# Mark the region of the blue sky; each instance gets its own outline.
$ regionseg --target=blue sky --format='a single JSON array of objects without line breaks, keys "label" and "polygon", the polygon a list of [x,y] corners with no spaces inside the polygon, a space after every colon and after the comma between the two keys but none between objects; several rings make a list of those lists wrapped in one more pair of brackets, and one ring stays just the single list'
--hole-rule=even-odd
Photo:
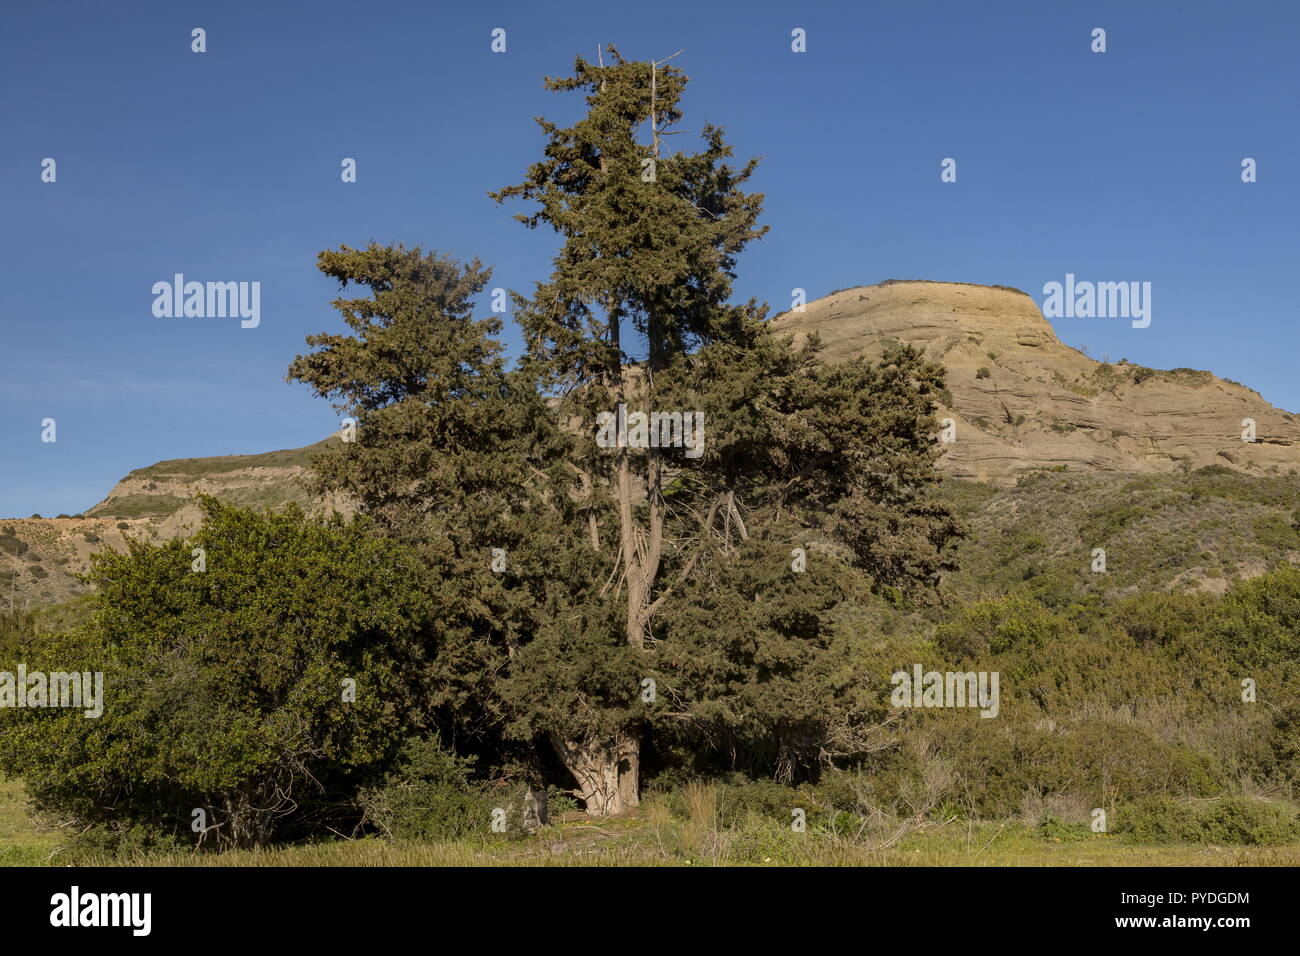
[{"label": "blue sky", "polygon": [[[573,119],[579,98],[543,91],[541,77],[567,73],[574,56],[613,41],[628,58],[660,58],[684,47],[676,62],[691,77],[682,129],[722,124],[740,157],[764,157],[752,185],[765,193],[769,235],[741,257],[736,293],[787,309],[794,286],[816,295],[894,277],[1015,285],[1042,301],[1043,284],[1065,278],[1151,281],[1153,323],[1143,330],[1117,319],[1055,319],[1064,342],[1153,367],[1202,367],[1252,386],[1277,406],[1300,411],[1296,331],[1297,224],[1300,62],[1293,49],[1300,22],[1295,3],[1220,2],[811,4],[782,2],[601,3],[257,2],[42,2],[5,4],[0,20],[0,517],[78,512],[97,502],[126,471],[166,458],[257,452],[312,443],[338,426],[331,406],[283,378],[308,333],[342,327],[329,303],[337,288],[313,266],[321,248],[400,240],[495,265],[493,284],[525,290],[548,273],[556,236],[522,228],[486,192],[517,181],[542,146],[533,115]],[[189,279],[261,282],[261,326],[244,330],[236,319],[155,318],[151,286],[179,272]],[[1258,183],[1241,183],[1242,157],[1258,160]],[[940,183],[940,160],[957,159],[958,182]],[[340,182],[342,158],[358,160],[358,182]],[[1107,53],[1090,52],[1092,28],[1107,29]],[[207,30],[207,53],[190,52],[192,28]],[[790,52],[790,31],[807,30],[807,53]],[[57,159],[57,183],[40,182],[43,158]],[[57,420],[57,443],[41,443],[42,419]],[[489,51],[494,27],[506,28],[506,53]]]}]

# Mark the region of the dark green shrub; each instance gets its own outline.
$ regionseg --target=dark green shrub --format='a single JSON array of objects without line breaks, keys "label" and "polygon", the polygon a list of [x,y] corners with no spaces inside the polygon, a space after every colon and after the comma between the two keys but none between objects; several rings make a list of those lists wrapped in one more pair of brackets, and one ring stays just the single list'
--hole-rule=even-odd
[{"label": "dark green shrub", "polygon": [[724,826],[740,822],[751,815],[788,823],[791,819],[791,811],[797,808],[804,809],[811,819],[815,803],[811,794],[770,780],[758,780],[724,785],[719,788],[718,805],[719,822]]},{"label": "dark green shrub", "polygon": [[[204,807],[215,830],[207,843],[252,847],[301,835],[329,820],[344,827],[355,821],[355,781],[371,779],[389,764],[421,701],[416,685],[423,621],[409,553],[374,536],[366,522],[315,524],[296,509],[276,516],[232,509],[209,497],[200,501],[206,519],[191,541],[175,540],[158,547],[135,541],[126,553],[100,552],[94,558],[95,612],[87,624],[45,638],[27,663],[34,669],[103,671],[108,694],[100,717],[89,721],[73,709],[7,711],[0,722],[0,772],[23,778],[38,810],[85,825],[189,831],[191,810]],[[203,574],[191,573],[191,548],[222,554]]]},{"label": "dark green shrub", "polygon": [[190,845],[186,840],[157,827],[139,823],[123,825],[93,825],[78,833],[54,858],[54,862],[64,865],[103,865],[107,863],[130,863],[151,855],[188,850]]},{"label": "dark green shrub", "polygon": [[436,739],[411,739],[404,744],[395,769],[388,773],[380,785],[362,790],[359,800],[367,822],[391,837],[416,840],[450,839],[489,832],[493,806],[482,787],[472,782],[471,775],[474,759],[460,757],[443,749]]},{"label": "dark green shrub", "polygon": [[1042,839],[1053,842],[1079,842],[1087,839],[1092,835],[1090,825],[1080,823],[1066,823],[1048,814],[1036,829],[1036,834]]}]

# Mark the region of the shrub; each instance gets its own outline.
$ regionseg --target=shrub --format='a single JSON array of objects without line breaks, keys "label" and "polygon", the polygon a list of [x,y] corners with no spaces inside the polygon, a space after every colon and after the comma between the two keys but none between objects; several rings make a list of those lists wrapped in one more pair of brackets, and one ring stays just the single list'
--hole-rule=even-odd
[{"label": "shrub", "polygon": [[1292,842],[1300,838],[1300,824],[1294,810],[1286,805],[1241,797],[1230,797],[1204,802],[1187,802],[1164,797],[1151,797],[1121,809],[1114,831],[1135,843],[1202,843],[1222,845],[1274,845]]},{"label": "shrub", "polygon": [[796,808],[804,809],[811,818],[815,803],[809,793],[769,780],[735,782],[719,788],[718,811],[720,823],[725,826],[742,821],[752,816],[773,820],[788,826],[791,819],[791,811]]},{"label": "shrub", "polygon": [[980,367],[976,374],[976,379],[986,379],[991,377],[991,373],[988,367]]},{"label": "shrub", "polygon": [[[421,600],[415,592],[411,555],[372,536],[366,522],[314,524],[296,510],[272,516],[233,509],[210,498],[200,499],[205,521],[191,543],[178,539],[161,546],[132,541],[126,553],[102,552],[94,556],[90,578],[97,587],[92,621],[44,641],[28,663],[34,669],[104,671],[104,686],[113,688],[98,719],[86,720],[79,711],[14,710],[0,718],[0,772],[23,777],[37,809],[86,825],[188,832],[192,808],[206,808],[215,843],[254,847],[317,825],[350,804],[357,780],[380,771],[392,757],[418,706]],[[197,545],[223,557],[202,574],[192,574],[190,550]],[[351,680],[356,699],[344,697]]]},{"label": "shrub", "polygon": [[391,837],[418,840],[452,839],[487,832],[493,808],[482,788],[470,781],[474,758],[463,758],[444,750],[436,739],[410,739],[403,745],[395,769],[389,772],[378,786],[362,790],[359,799],[366,822]]},{"label": "shrub", "polygon": [[94,865],[107,863],[130,863],[148,856],[188,849],[187,842],[175,833],[170,833],[159,827],[140,823],[120,825],[95,824],[80,831],[54,860],[65,865]]},{"label": "shrub", "polygon": [[1091,829],[1088,824],[1076,823],[1066,823],[1049,814],[1036,828],[1037,835],[1043,839],[1052,842],[1078,842],[1088,839],[1091,835]]},{"label": "shrub", "polygon": [[1253,523],[1254,534],[1257,542],[1270,549],[1286,551],[1300,546],[1300,535],[1292,524],[1281,515],[1270,514],[1256,518]]}]

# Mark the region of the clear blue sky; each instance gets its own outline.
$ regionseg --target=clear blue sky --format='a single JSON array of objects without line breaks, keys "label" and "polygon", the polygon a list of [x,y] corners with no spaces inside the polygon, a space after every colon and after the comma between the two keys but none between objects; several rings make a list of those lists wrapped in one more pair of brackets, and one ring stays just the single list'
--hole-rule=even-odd
[{"label": "clear blue sky", "polygon": [[[166,458],[257,452],[312,443],[338,427],[334,410],[283,375],[308,333],[342,327],[328,303],[337,287],[314,269],[320,248],[399,240],[496,265],[493,284],[525,290],[548,272],[555,235],[523,229],[485,193],[518,180],[541,146],[533,115],[572,119],[579,100],[542,90],[542,75],[567,73],[574,55],[612,41],[630,58],[662,57],[685,47],[677,62],[691,77],[683,129],[723,124],[740,157],[763,156],[754,186],[765,193],[770,234],[742,257],[737,292],[786,309],[793,286],[815,295],[897,276],[1017,286],[1041,301],[1043,284],[1065,278],[1152,281],[1153,324],[1138,330],[1124,320],[1056,319],[1064,342],[1153,367],[1203,367],[1254,387],[1277,406],[1300,411],[1296,317],[1300,59],[1294,50],[1300,24],[1296,3],[1192,2],[809,4],[757,0],[675,3],[246,2],[44,2],[4,3],[0,25],[0,515],[76,513],[98,501],[125,471]],[[236,319],[155,319],[151,286],[180,272],[190,279],[262,282],[261,327],[243,330]],[[340,183],[341,158],[357,158],[359,182]],[[1241,183],[1240,161],[1257,158],[1259,182]],[[939,182],[942,158],[958,160],[958,182]],[[206,28],[208,53],[191,53],[191,28]],[[489,52],[492,28],[507,29],[507,53]],[[1107,53],[1089,52],[1092,28],[1107,29]],[[792,28],[807,29],[808,53],[790,52]],[[58,443],[42,444],[40,421],[57,419]],[[57,159],[57,183],[40,182],[42,158]]]}]

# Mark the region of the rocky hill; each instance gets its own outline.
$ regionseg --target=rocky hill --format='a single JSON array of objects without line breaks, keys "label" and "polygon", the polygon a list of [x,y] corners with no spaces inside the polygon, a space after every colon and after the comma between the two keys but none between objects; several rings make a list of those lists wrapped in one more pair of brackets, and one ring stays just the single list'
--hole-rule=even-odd
[{"label": "rocky hill", "polygon": [[200,514],[194,496],[207,493],[234,505],[259,508],[281,508],[293,501],[310,512],[336,507],[346,511],[341,502],[314,500],[307,489],[308,465],[313,456],[340,439],[333,436],[310,446],[261,454],[169,460],[130,472],[113,487],[106,498],[79,516],[55,518],[0,519],[0,608],[48,605],[76,596],[87,589],[77,576],[90,569],[89,555],[106,547],[124,551],[127,536],[157,542],[185,535],[197,525]]},{"label": "rocky hill", "polygon": [[[1300,418],[1270,405],[1256,391],[1201,370],[1158,371],[1122,361],[1105,364],[1061,343],[1033,299],[1018,290],[953,283],[893,280],[879,285],[843,290],[807,304],[802,312],[787,312],[774,319],[775,327],[793,334],[797,342],[811,333],[820,335],[828,361],[879,353],[891,340],[918,346],[948,369],[948,390],[940,416],[954,419],[957,439],[948,445],[940,467],[950,475],[1009,485],[1021,474],[1041,469],[1142,474],[1183,471],[1216,464],[1259,475],[1287,474],[1300,467]],[[1255,419],[1257,441],[1242,442],[1243,418]]]}]

